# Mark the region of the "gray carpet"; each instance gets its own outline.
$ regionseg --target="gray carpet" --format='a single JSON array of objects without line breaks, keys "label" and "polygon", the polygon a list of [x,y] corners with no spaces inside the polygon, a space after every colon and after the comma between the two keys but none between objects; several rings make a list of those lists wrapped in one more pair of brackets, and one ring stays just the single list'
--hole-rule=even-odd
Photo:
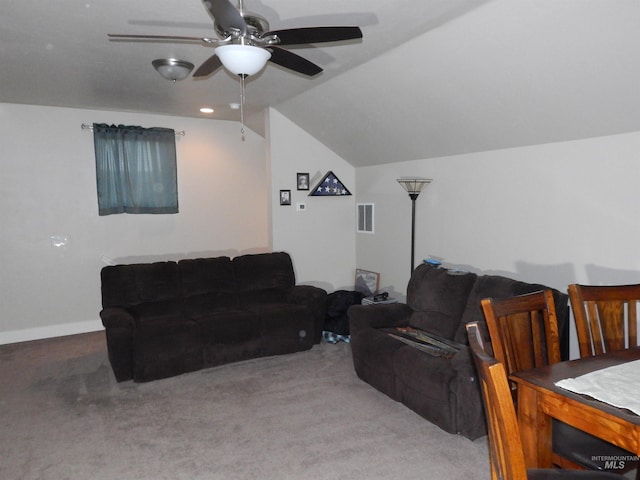
[{"label": "gray carpet", "polygon": [[348,344],[322,344],[307,352],[247,361],[144,384],[116,383],[109,366],[102,332],[0,346],[0,479],[84,480],[201,479],[274,479],[353,480],[400,479],[489,479],[486,437],[475,441],[446,433],[358,379],[354,373]]}]

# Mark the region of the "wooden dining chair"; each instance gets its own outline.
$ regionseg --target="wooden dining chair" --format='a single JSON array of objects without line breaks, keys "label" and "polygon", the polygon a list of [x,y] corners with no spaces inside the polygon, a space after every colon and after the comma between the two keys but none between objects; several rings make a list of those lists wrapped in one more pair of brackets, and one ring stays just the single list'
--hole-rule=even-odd
[{"label": "wooden dining chair", "polygon": [[[561,362],[559,336],[552,290],[547,290],[501,299],[482,299],[481,304],[488,328],[492,348],[496,359],[504,364],[508,374]],[[552,439],[552,463],[558,467],[572,469],[603,470],[604,462],[593,460],[601,456],[630,456],[632,453],[564,423],[554,420]],[[517,402],[516,383],[510,382],[513,401]],[[615,473],[624,473],[635,468],[635,464],[630,463],[623,469]]]},{"label": "wooden dining chair", "polygon": [[619,480],[620,476],[606,472],[597,472],[582,470],[526,469],[524,453],[520,433],[510,388],[504,364],[500,362],[488,354],[479,326],[477,322],[471,322],[466,325],[470,347],[480,382],[485,408],[488,429],[489,451],[491,478],[495,480],[549,480],[553,479],[572,480]]},{"label": "wooden dining chair", "polygon": [[637,327],[638,315],[638,305],[640,301],[640,285],[589,286],[585,285],[573,284],[568,287],[569,295],[574,318],[578,340],[580,357],[582,358],[612,351],[624,349],[638,345]]},{"label": "wooden dining chair", "polygon": [[488,329],[495,357],[504,364],[509,374],[515,372],[561,362],[559,335],[554,302],[551,290],[545,290],[532,293],[501,299],[483,299],[481,303]]}]

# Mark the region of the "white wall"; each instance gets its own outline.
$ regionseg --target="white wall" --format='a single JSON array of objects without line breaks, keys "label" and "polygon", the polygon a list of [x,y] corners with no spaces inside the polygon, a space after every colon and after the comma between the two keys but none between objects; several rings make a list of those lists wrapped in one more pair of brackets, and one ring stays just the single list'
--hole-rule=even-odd
[{"label": "white wall", "polygon": [[404,299],[409,274],[411,201],[396,180],[402,176],[421,176],[433,179],[416,201],[416,264],[430,256],[441,259],[445,266],[463,268],[479,273],[496,273],[527,281],[544,283],[564,291],[569,283],[578,282],[596,284],[640,283],[640,159],[640,132],[628,134],[441,158],[422,160],[356,169],[357,202],[375,202],[375,235],[357,234],[357,263],[381,273],[381,285]]},{"label": "white wall", "polygon": [[[325,289],[329,292],[342,288],[352,290],[354,285],[355,263],[355,171],[352,166],[274,109],[269,109],[267,122],[268,156],[270,171],[272,246],[273,250],[287,251],[292,257],[298,283],[311,284]],[[333,171],[353,195],[342,197],[309,197],[309,191],[296,191],[296,176],[297,172],[310,174],[310,187],[314,187],[328,171]],[[279,206],[279,190],[292,190],[292,206]],[[304,202],[307,210],[300,212],[295,210],[298,202]]]},{"label": "white wall", "polygon": [[[121,263],[202,256],[235,255],[269,250],[268,195],[264,139],[248,130],[242,142],[238,123],[233,122],[128,113],[0,104],[0,141],[3,151],[0,172],[0,344],[102,328],[98,316],[100,308],[100,269],[108,262]],[[81,129],[81,124],[94,122],[166,127],[186,131],[185,137],[177,136],[179,215],[124,215],[98,216],[92,133]],[[67,238],[66,245],[55,247],[52,236]]]},{"label": "white wall", "polygon": [[[411,201],[395,179],[412,175],[434,178],[417,200],[416,263],[432,255],[446,264],[480,273],[499,273],[527,281],[543,283],[564,290],[569,283],[640,283],[640,191],[637,186],[640,175],[640,132],[622,135],[356,169],[275,110],[268,111],[268,142],[247,130],[243,143],[237,123],[185,118],[113,112],[0,104],[2,159],[0,165],[0,344],[100,328],[100,269],[108,262],[129,262],[280,250],[291,253],[299,283],[318,285],[330,291],[352,287],[355,267],[381,272],[381,288],[403,299],[409,275]],[[93,121],[167,127],[186,131],[186,136],[177,138],[180,213],[176,215],[129,215],[97,216],[92,134],[79,126]],[[307,191],[296,191],[296,172],[309,172],[312,186],[331,169],[355,195],[346,197],[309,197]],[[375,234],[355,234],[355,202],[375,202]],[[278,190],[291,189],[293,206],[279,206]],[[56,247],[52,236],[67,238],[66,246]],[[305,202],[307,211],[297,213],[295,203]]]}]

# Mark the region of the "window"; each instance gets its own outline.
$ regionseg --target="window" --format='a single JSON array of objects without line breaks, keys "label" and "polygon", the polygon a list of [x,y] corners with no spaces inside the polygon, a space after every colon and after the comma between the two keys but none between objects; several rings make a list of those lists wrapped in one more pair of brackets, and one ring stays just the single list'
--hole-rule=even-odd
[{"label": "window", "polygon": [[169,214],[178,212],[176,152],[174,130],[163,128],[145,128],[134,126],[111,126],[104,124],[93,124],[99,215],[106,215],[119,213],[148,214]]},{"label": "window", "polygon": [[357,206],[357,233],[374,233],[374,203],[358,203]]}]

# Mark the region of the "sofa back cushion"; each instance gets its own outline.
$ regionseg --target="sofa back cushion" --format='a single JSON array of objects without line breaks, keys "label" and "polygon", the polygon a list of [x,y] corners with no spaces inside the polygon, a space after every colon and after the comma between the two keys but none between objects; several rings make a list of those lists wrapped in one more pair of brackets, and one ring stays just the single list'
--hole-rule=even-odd
[{"label": "sofa back cushion", "polygon": [[196,314],[209,312],[224,309],[235,308],[237,304],[234,271],[230,257],[222,256],[213,258],[184,259],[177,263],[181,281],[181,292],[190,313]]},{"label": "sofa back cushion", "polygon": [[101,272],[102,302],[104,308],[108,307],[121,306],[125,307],[148,302],[179,299],[180,295],[178,269],[176,262],[169,261],[144,264],[117,265],[104,267]]},{"label": "sofa back cushion", "polygon": [[[481,305],[481,300],[485,298],[504,298],[533,292],[550,288],[540,284],[528,283],[497,275],[484,275],[478,277],[472,290],[468,297],[460,325],[453,340],[462,343],[469,344],[465,327],[467,323],[475,321],[485,323],[485,320]],[[553,293],[559,329],[562,337],[567,325],[568,319],[568,312],[567,308],[568,296],[554,289],[551,289]]]},{"label": "sofa back cushion", "polygon": [[241,304],[246,304],[278,302],[283,302],[290,290],[295,284],[295,277],[290,256],[283,252],[275,252],[263,254],[252,254],[235,257],[232,261],[234,269],[239,300]]},{"label": "sofa back cushion", "polygon": [[468,296],[477,278],[476,274],[468,273],[461,275],[453,275],[446,269],[435,268],[426,264],[421,264],[413,272],[407,288],[407,303],[413,310],[409,323],[412,327],[428,331],[449,339],[453,339],[461,320]]}]

